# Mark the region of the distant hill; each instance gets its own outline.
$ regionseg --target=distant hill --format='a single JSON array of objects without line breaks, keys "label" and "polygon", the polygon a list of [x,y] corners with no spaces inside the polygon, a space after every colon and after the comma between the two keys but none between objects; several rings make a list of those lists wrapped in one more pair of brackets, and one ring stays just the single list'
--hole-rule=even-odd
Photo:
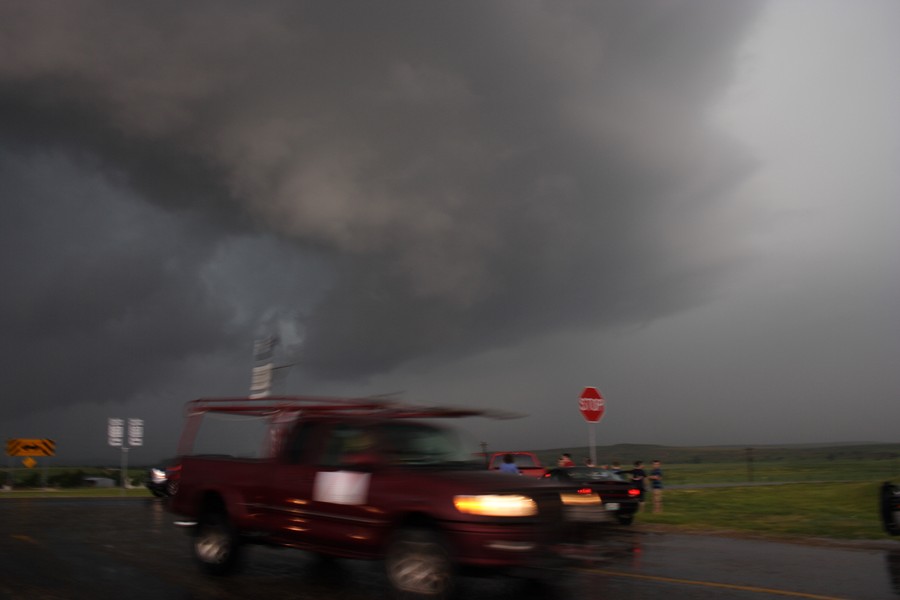
[{"label": "distant hill", "polygon": [[[656,459],[669,463],[688,463],[693,464],[742,462],[750,458],[757,462],[764,462],[788,460],[808,460],[812,461],[835,460],[880,460],[900,458],[900,443],[855,443],[740,446],[692,446],[688,447],[641,444],[619,444],[596,447],[597,462],[601,464],[617,461],[624,466],[640,459],[646,463]],[[555,465],[559,455],[565,452],[571,454],[576,463],[581,464],[584,458],[590,456],[590,447],[583,446],[538,450],[534,451],[545,465]]]},{"label": "distant hill", "polygon": [[[847,443],[746,446],[742,445],[700,446],[670,446],[646,444],[615,444],[595,447],[599,464],[617,461],[623,466],[630,465],[638,459],[648,464],[656,458],[666,464],[676,464],[681,463],[700,464],[744,462],[748,460],[748,447],[753,461],[760,462],[791,460],[821,461],[826,460],[879,460],[900,459],[900,443],[847,442]],[[577,464],[581,464],[584,458],[591,455],[588,446],[533,450],[545,466],[555,466],[559,455],[564,452],[570,453]],[[107,458],[74,462],[70,461],[64,462],[55,457],[50,464],[54,466],[86,465],[118,468],[120,464],[118,457],[112,459]],[[170,463],[172,459],[168,457],[148,465],[143,462],[129,460],[128,469],[136,469]],[[488,451],[529,450],[528,448],[514,448],[502,447]]]}]

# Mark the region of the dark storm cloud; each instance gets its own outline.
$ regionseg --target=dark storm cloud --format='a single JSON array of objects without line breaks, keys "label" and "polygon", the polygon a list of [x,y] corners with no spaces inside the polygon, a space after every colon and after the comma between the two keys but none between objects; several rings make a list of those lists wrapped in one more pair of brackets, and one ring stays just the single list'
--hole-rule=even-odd
[{"label": "dark storm cloud", "polygon": [[0,207],[0,269],[4,282],[0,328],[3,332],[0,344],[4,366],[5,409],[17,412],[75,400],[101,402],[128,397],[145,386],[154,385],[174,371],[182,357],[212,352],[222,345],[235,343],[223,323],[222,305],[213,305],[196,276],[199,266],[210,257],[211,247],[202,229],[126,199],[99,180],[85,180],[70,163],[57,157],[32,158],[29,164],[4,153],[0,176],[4,184],[4,200]]},{"label": "dark storm cloud", "polygon": [[[730,80],[738,44],[758,11],[756,2],[518,2],[386,3],[84,2],[8,3],[0,7],[0,121],[4,152],[3,245],[2,274],[9,290],[0,302],[6,332],[2,358],[17,360],[18,374],[4,375],[6,387],[55,403],[64,385],[81,401],[96,395],[129,395],[164,377],[179,358],[249,344],[258,309],[273,309],[300,322],[306,334],[301,359],[313,377],[358,378],[390,369],[411,359],[462,355],[552,331],[649,320],[704,301],[724,271],[740,260],[739,223],[711,222],[709,205],[752,167],[744,153],[711,126],[708,110]],[[232,245],[238,236],[281,237],[277,250],[259,260],[274,276],[226,298],[205,278]],[[331,270],[329,288],[296,261],[287,250],[318,258]],[[45,178],[25,182],[29,172]]]}]

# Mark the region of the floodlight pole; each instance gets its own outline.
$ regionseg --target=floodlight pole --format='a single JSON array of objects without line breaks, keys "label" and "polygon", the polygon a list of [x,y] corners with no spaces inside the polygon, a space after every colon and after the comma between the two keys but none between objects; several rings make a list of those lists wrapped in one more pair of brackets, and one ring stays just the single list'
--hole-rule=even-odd
[{"label": "floodlight pole", "polygon": [[127,487],[127,454],[129,449],[126,445],[123,439],[122,449],[122,453],[121,474],[122,481],[123,495]]}]

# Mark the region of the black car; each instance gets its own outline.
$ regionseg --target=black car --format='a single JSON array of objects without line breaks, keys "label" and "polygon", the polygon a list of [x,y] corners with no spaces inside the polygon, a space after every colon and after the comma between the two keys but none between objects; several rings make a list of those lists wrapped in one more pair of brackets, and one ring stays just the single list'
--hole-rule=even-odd
[{"label": "black car", "polygon": [[172,496],[177,488],[179,476],[180,465],[172,465],[164,468],[150,468],[147,475],[146,486],[151,493],[157,497],[167,497]]},{"label": "black car", "polygon": [[640,505],[641,490],[637,485],[612,471],[595,467],[550,468],[543,478],[575,486],[582,486],[600,495],[604,507],[607,512],[613,513],[619,524],[630,525]]}]

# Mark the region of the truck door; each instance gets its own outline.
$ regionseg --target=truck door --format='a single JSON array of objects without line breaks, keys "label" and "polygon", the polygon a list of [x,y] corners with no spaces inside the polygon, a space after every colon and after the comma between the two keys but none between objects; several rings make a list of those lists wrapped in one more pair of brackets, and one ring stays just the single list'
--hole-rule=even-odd
[{"label": "truck door", "polygon": [[280,467],[280,474],[273,487],[283,520],[282,534],[300,545],[309,545],[322,549],[329,548],[339,552],[367,553],[373,542],[373,530],[382,524],[378,512],[368,505],[375,461],[375,439],[369,426],[352,423],[321,423],[320,427],[300,425],[289,440],[286,450],[286,463]]},{"label": "truck door", "polygon": [[310,524],[310,506],[315,473],[314,460],[319,446],[322,442],[322,423],[314,421],[301,421],[292,430],[285,441],[282,454],[273,466],[267,486],[265,528],[275,537],[284,542],[303,546],[309,542]]}]

